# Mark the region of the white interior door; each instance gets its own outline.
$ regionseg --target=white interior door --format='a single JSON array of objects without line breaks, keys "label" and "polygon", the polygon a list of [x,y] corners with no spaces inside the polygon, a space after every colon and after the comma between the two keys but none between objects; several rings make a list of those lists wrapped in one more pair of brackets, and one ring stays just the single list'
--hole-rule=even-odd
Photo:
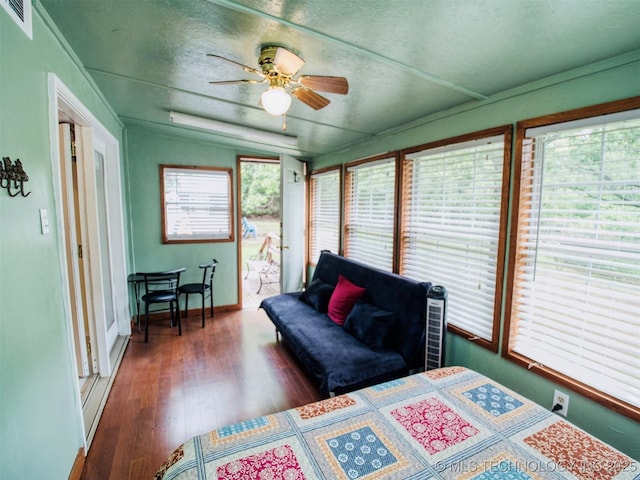
[{"label": "white interior door", "polygon": [[109,217],[107,173],[105,168],[106,146],[102,140],[94,135],[94,167],[96,187],[97,226],[99,231],[99,241],[100,269],[104,299],[107,348],[110,352],[118,336],[118,325],[116,321],[116,309],[114,303],[115,298],[113,285],[112,262]]},{"label": "white interior door", "polygon": [[78,247],[81,244],[77,211],[77,175],[74,171],[74,162],[72,156],[72,148],[71,129],[68,123],[59,124],[60,144],[59,142],[61,185],[62,191],[61,199],[62,203],[64,232],[68,277],[68,284],[70,296],[70,311],[72,319],[76,360],[78,371],[80,378],[88,377],[92,372],[93,359],[89,358],[87,343],[88,334],[85,326],[86,314],[86,303],[84,299],[85,292],[82,273],[81,260]]},{"label": "white interior door", "polygon": [[298,291],[302,288],[304,279],[306,230],[305,207],[305,163],[283,153],[280,158],[281,164],[281,270],[280,279],[282,292]]},{"label": "white interior door", "polygon": [[94,132],[92,128],[75,124],[79,201],[80,221],[82,229],[82,242],[81,246],[85,283],[88,321],[87,325],[90,333],[92,350],[96,358],[95,371],[102,376],[109,376],[111,372],[111,366],[107,347],[105,313],[105,302],[102,284],[100,253],[100,234],[97,202],[96,179],[94,161]]}]

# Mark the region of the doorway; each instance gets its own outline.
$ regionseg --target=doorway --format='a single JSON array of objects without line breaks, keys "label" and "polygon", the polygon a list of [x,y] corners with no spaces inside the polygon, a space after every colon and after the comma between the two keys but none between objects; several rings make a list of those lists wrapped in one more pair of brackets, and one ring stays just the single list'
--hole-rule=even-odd
[{"label": "doorway", "polygon": [[280,187],[281,167],[279,158],[269,157],[251,157],[243,156],[238,159],[239,190],[240,194],[239,207],[240,220],[239,225],[239,244],[240,272],[242,287],[242,308],[258,306],[263,298],[280,293],[280,244],[281,216],[280,212],[281,196]]},{"label": "doorway", "polygon": [[62,195],[62,201],[64,214],[62,218],[67,240],[65,246],[67,269],[70,275],[68,279],[68,286],[72,303],[71,308],[75,353],[81,399],[84,404],[98,376],[97,358],[91,348],[92,341],[87,302],[87,295],[84,256],[82,250],[82,229],[76,148],[76,132],[75,125],[64,122],[59,124],[59,148]]},{"label": "doorway", "polygon": [[69,319],[70,353],[74,358],[74,374],[78,377],[77,396],[79,415],[83,420],[84,446],[86,451],[89,447],[130,334],[130,318],[127,285],[120,180],[119,147],[118,142],[59,80],[55,75],[50,74],[50,93],[51,143],[57,151],[52,151],[51,159],[54,176],[54,193],[61,266],[67,281],[63,282],[64,306]]}]

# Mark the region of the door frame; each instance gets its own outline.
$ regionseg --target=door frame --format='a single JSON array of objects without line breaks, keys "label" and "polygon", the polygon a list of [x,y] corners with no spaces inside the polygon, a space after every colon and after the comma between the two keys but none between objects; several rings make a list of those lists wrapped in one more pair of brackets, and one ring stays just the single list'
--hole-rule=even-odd
[{"label": "door frame", "polygon": [[[284,199],[286,190],[284,183],[301,183],[303,194],[300,223],[303,227],[302,248],[302,254],[301,258],[302,266],[300,273],[301,282],[295,282],[303,287],[306,280],[307,251],[306,238],[307,221],[306,217],[307,211],[307,163],[289,155],[281,154],[277,156],[269,155],[236,155],[236,187],[237,199],[236,204],[237,246],[237,274],[238,308],[242,309],[244,304],[243,291],[242,236],[242,184],[241,165],[243,161],[258,161],[263,160],[267,163],[278,163],[280,167],[280,237],[281,245],[279,245],[280,253],[280,291],[284,293],[283,273],[288,267],[289,251],[283,251],[290,248],[284,242],[285,227],[283,203],[288,199]],[[295,161],[295,166],[288,164]]]},{"label": "door frame", "polygon": [[[244,308],[243,289],[243,270],[245,266],[242,262],[242,183],[241,166],[244,161],[249,162],[254,161],[260,163],[260,162],[278,164],[281,170],[280,175],[282,175],[282,168],[279,156],[275,156],[270,153],[265,155],[236,155],[236,223],[238,231],[236,236],[237,242],[237,297],[238,301],[237,306],[240,309]],[[281,190],[280,195],[283,195]]]},{"label": "door frame", "polygon": [[[70,245],[72,252],[74,239],[68,239],[64,224],[65,207],[60,152],[59,122],[70,122],[81,128],[85,137],[97,136],[105,143],[105,183],[108,187],[108,211],[109,221],[112,298],[107,300],[112,302],[118,337],[123,338],[131,334],[131,330],[126,271],[126,256],[120,168],[120,148],[118,140],[110,133],[55,74],[48,73],[50,154],[59,263],[62,275],[61,282],[63,310],[65,314],[70,365],[72,378],[79,378],[80,374],[76,360],[76,348],[73,327],[72,303],[76,302],[76,294],[71,292],[69,282],[77,282],[77,276],[69,269],[67,252]],[[95,170],[93,151],[93,141],[89,137],[89,142],[85,142],[85,151],[78,169],[78,181],[82,183],[85,195],[80,198],[79,206],[87,231],[83,233],[83,255],[85,259],[88,311],[93,313],[93,325],[90,329],[95,328],[95,345],[91,347],[96,350],[97,372],[101,377],[109,380],[109,389],[121,356],[114,358],[107,342],[107,332],[105,319],[100,258],[100,246],[97,228]],[[90,431],[83,421],[83,406],[79,388],[77,388],[77,408],[85,451],[88,447]]]}]

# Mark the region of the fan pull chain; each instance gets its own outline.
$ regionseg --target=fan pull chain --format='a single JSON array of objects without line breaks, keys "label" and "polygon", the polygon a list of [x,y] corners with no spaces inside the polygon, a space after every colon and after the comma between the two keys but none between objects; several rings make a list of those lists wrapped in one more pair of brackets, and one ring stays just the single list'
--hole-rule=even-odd
[{"label": "fan pull chain", "polygon": [[286,122],[286,113],[284,113],[283,116],[283,121],[282,130],[285,131],[286,131],[287,127]]}]

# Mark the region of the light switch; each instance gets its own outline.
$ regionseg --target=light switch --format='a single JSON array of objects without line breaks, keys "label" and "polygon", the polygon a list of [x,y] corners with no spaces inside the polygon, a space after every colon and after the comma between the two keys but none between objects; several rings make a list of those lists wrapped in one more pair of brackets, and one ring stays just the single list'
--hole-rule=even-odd
[{"label": "light switch", "polygon": [[47,235],[49,232],[49,223],[47,210],[42,208],[39,210],[40,216],[40,218],[42,235]]}]

